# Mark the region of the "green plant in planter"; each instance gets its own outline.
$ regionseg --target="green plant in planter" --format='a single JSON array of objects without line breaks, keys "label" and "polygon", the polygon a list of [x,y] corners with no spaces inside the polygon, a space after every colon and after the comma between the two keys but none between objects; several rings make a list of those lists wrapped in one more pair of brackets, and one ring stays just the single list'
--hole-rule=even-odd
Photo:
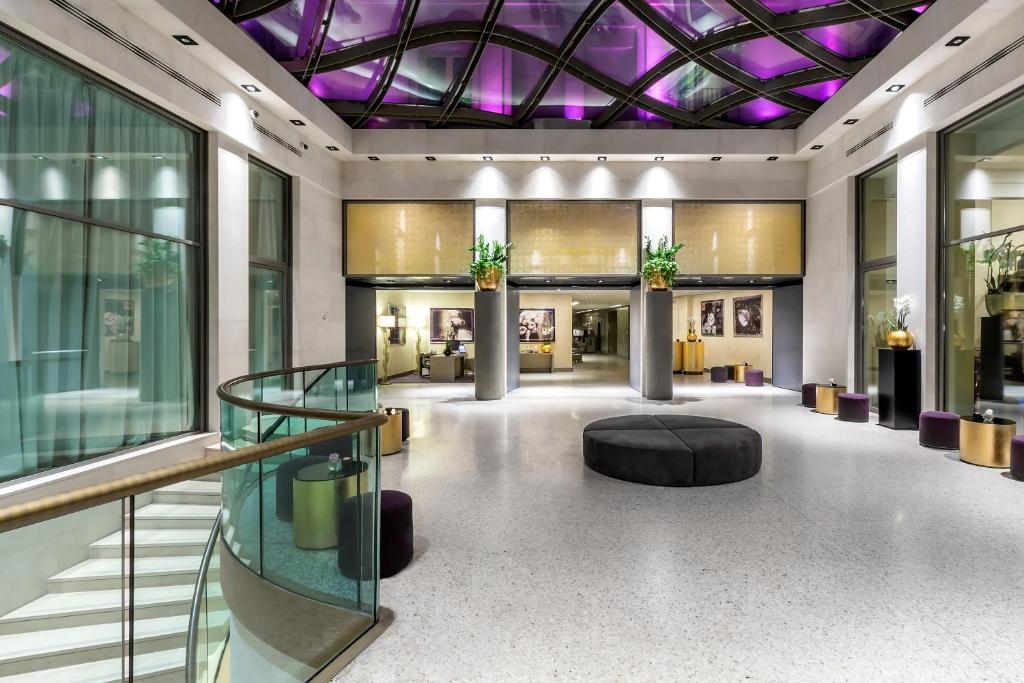
[{"label": "green plant in planter", "polygon": [[137,262],[137,268],[146,287],[157,287],[166,286],[174,282],[180,272],[180,265],[178,245],[171,241],[149,238],[145,238],[140,246]]},{"label": "green plant in planter", "polygon": [[670,246],[670,241],[668,237],[663,237],[658,240],[657,245],[653,247],[650,239],[646,237],[644,247],[644,260],[641,269],[641,274],[653,290],[664,290],[669,288],[676,278],[678,271],[678,265],[675,260],[678,252],[683,248],[684,244],[675,244]]},{"label": "green plant in planter", "polygon": [[990,315],[999,315],[1003,309],[1003,293],[1009,290],[1011,282],[1010,277],[1012,272],[1016,267],[1024,248],[1012,245],[1011,235],[1006,235],[998,245],[984,250],[978,263],[987,267],[987,272],[984,280],[986,288],[985,304]]},{"label": "green plant in planter", "polygon": [[469,251],[475,255],[469,266],[469,273],[476,281],[481,290],[491,291],[496,290],[505,271],[505,266],[508,261],[511,244],[503,244],[497,240],[488,243],[482,235],[477,242]]}]

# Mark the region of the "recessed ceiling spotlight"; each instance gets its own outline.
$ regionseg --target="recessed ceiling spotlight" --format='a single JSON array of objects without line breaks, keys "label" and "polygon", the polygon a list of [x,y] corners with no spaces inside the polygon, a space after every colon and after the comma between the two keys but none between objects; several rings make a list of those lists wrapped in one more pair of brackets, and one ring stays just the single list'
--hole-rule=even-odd
[{"label": "recessed ceiling spotlight", "polygon": [[886,92],[893,93],[898,92],[906,86],[903,84],[891,84],[886,90]]},{"label": "recessed ceiling spotlight", "polygon": [[161,155],[154,155],[151,157],[155,160],[163,160],[165,157]]},{"label": "recessed ceiling spotlight", "polygon": [[549,283],[552,281],[549,279],[545,279],[544,281],[545,283]]},{"label": "recessed ceiling spotlight", "polygon": [[664,161],[665,157],[663,156],[655,156],[654,159],[654,161],[661,162],[659,161]]},{"label": "recessed ceiling spotlight", "polygon": [[991,162],[993,158],[989,157],[984,157],[979,160],[979,163],[984,163]]},{"label": "recessed ceiling spotlight", "polygon": [[954,47],[958,47],[964,44],[971,36],[956,36],[946,43],[946,46]]},{"label": "recessed ceiling spotlight", "polygon": [[187,46],[195,46],[199,44],[194,40],[191,36],[184,34],[178,34],[171,36],[181,44]]},{"label": "recessed ceiling spotlight", "polygon": [[722,157],[720,156],[713,156],[712,158],[711,156],[711,161],[717,162],[722,160]]},{"label": "recessed ceiling spotlight", "polygon": [[599,283],[603,283],[604,281],[600,279],[598,279],[597,282]]},{"label": "recessed ceiling spotlight", "polygon": [[106,157],[102,155],[92,155],[92,158],[98,160],[104,160]]},{"label": "recessed ceiling spotlight", "polygon": [[820,144],[818,144],[811,146],[810,150],[818,150],[823,149],[824,145]]},{"label": "recessed ceiling spotlight", "polygon": [[769,156],[768,158],[767,156],[767,161],[776,161],[780,158],[777,156]]},{"label": "recessed ceiling spotlight", "polygon": [[334,145],[330,145],[326,146],[326,149],[330,151],[335,152],[339,151],[338,147]]},{"label": "recessed ceiling spotlight", "polygon": [[607,156],[601,155],[597,157],[598,162],[599,161],[603,161],[602,162],[607,160]]},{"label": "recessed ceiling spotlight", "polygon": [[541,161],[550,161],[550,156],[546,155],[542,155],[540,158]]},{"label": "recessed ceiling spotlight", "polygon": [[289,122],[296,126],[304,126],[306,125],[303,120],[297,119],[293,119]]},{"label": "recessed ceiling spotlight", "polygon": [[368,156],[368,159],[372,161],[380,161],[380,158],[377,156],[370,155],[372,156]]},{"label": "recessed ceiling spotlight", "polygon": [[252,93],[256,93],[261,92],[261,89],[255,85],[251,84],[242,84],[242,88],[248,92]]},{"label": "recessed ceiling spotlight", "polygon": [[484,161],[493,161],[493,156],[489,155],[484,155],[483,158]]},{"label": "recessed ceiling spotlight", "polygon": [[428,161],[436,161],[437,159],[437,157],[432,155],[425,156],[425,158]]},{"label": "recessed ceiling spotlight", "polygon": [[851,118],[843,121],[843,125],[853,125],[857,123],[859,119]]},{"label": "recessed ceiling spotlight", "polygon": [[38,160],[45,160],[46,158],[45,156],[41,155],[35,155],[34,158]]}]

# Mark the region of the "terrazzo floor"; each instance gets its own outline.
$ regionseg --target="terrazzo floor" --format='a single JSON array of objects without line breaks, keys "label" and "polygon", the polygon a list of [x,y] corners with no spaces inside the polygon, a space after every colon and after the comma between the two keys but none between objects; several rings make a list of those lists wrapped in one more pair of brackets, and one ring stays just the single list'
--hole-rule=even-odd
[{"label": "terrazzo floor", "polygon": [[[416,559],[401,574],[382,581],[382,604],[395,612],[395,622],[338,676],[338,681],[747,681],[1024,681],[1024,486],[1001,471],[961,464],[953,454],[921,448],[915,432],[894,432],[873,424],[848,424],[801,408],[797,392],[708,383],[706,377],[678,377],[672,402],[645,402],[625,386],[625,360],[591,357],[572,374],[523,375],[523,386],[501,401],[475,402],[472,385],[392,385],[383,389],[384,403],[412,409],[412,438],[402,452],[383,461],[383,487],[405,490],[415,499]],[[629,413],[699,414],[741,421],[762,432],[764,462],[759,476],[721,487],[682,489],[651,487],[613,480],[586,469],[582,461],[581,428],[594,419]]]}]

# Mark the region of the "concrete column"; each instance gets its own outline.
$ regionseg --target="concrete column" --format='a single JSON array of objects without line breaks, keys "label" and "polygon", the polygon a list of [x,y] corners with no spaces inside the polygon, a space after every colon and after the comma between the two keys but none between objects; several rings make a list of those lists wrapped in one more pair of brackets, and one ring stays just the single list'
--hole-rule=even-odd
[{"label": "concrete column", "polygon": [[519,387],[520,383],[520,358],[519,353],[520,343],[518,329],[520,302],[519,289],[510,285],[506,282],[503,286],[506,293],[506,339],[507,343],[506,356],[506,391],[510,392]]},{"label": "concrete column", "polygon": [[643,341],[644,335],[643,296],[642,285],[637,285],[631,289],[630,295],[629,314],[630,335],[629,340],[630,347],[629,358],[629,381],[631,388],[643,394]]},{"label": "concrete column", "polygon": [[644,293],[643,346],[643,394],[645,398],[656,400],[671,400],[673,395],[672,350],[672,291],[661,291]]},{"label": "concrete column", "polygon": [[493,400],[502,398],[506,392],[506,355],[508,347],[506,328],[507,317],[506,288],[502,287],[497,291],[475,291],[474,296],[475,318],[475,394],[477,400]]}]

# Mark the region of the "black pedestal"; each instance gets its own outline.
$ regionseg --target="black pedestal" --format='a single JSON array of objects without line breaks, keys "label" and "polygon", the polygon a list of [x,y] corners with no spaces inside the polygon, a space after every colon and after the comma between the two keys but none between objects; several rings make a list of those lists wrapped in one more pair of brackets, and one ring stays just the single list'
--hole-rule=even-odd
[{"label": "black pedestal", "polygon": [[893,429],[913,430],[918,428],[921,402],[921,352],[917,350],[907,350],[879,349],[879,389],[878,404],[879,424]]},{"label": "black pedestal", "polygon": [[981,318],[979,385],[980,398],[984,400],[991,400],[1002,401],[1004,390],[1004,359],[1002,333],[1002,315]]}]

